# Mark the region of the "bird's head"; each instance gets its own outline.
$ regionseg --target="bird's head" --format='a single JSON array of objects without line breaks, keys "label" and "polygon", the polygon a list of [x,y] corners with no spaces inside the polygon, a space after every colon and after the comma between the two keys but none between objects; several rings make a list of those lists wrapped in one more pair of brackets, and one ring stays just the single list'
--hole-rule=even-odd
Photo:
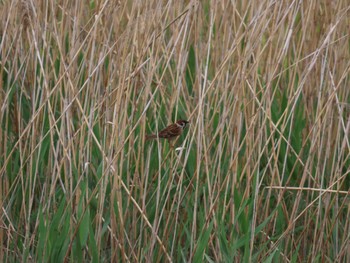
[{"label": "bird's head", "polygon": [[188,123],[189,125],[189,121],[183,120],[179,120],[175,123],[178,124],[183,130],[185,128]]}]

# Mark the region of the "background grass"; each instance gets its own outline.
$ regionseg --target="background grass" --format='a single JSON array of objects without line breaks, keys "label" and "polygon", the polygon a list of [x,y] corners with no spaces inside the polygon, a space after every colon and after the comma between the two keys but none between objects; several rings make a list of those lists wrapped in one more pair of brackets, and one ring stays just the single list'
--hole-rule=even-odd
[{"label": "background grass", "polygon": [[[348,1],[106,1],[6,1],[0,1],[1,24],[0,29],[0,185],[1,221],[0,228],[0,262],[117,262],[282,262],[350,262],[349,190],[350,186],[350,90],[349,86],[350,56],[350,6]],[[176,152],[164,141],[145,142],[145,134],[152,133],[181,118],[190,119],[191,125],[175,144],[185,149]]]}]

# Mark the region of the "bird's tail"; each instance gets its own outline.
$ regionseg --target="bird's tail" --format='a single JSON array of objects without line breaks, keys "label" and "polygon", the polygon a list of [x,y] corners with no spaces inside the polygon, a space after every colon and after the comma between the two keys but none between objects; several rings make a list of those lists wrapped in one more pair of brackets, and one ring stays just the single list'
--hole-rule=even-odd
[{"label": "bird's tail", "polygon": [[157,137],[157,135],[155,134],[149,134],[151,135],[146,135],[146,141],[150,140],[158,138]]}]

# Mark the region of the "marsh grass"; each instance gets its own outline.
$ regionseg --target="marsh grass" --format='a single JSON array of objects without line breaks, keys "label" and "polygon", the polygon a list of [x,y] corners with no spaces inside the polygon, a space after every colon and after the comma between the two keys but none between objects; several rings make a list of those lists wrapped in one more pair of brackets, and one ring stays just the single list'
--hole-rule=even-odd
[{"label": "marsh grass", "polygon": [[[203,262],[350,262],[349,242],[350,132],[350,96],[349,81],[350,59],[349,22],[350,8],[348,1],[114,1],[1,1],[0,50],[0,144],[1,262],[117,262]],[[152,133],[181,118],[190,119],[191,125],[175,144],[185,148],[175,152],[166,141],[145,141],[145,134]]]}]

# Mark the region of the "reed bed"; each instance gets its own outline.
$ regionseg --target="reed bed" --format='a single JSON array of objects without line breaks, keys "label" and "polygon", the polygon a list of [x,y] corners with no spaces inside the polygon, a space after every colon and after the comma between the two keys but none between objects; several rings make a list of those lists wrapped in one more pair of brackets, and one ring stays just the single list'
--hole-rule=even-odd
[{"label": "reed bed", "polygon": [[[350,145],[349,141],[350,119],[350,5],[348,1],[247,1],[129,1],[5,0],[0,2],[0,124],[0,216],[0,262],[301,262],[350,262]],[[145,135],[156,132],[179,119],[189,119],[191,124],[175,143],[177,151],[164,140],[145,141]]]}]

